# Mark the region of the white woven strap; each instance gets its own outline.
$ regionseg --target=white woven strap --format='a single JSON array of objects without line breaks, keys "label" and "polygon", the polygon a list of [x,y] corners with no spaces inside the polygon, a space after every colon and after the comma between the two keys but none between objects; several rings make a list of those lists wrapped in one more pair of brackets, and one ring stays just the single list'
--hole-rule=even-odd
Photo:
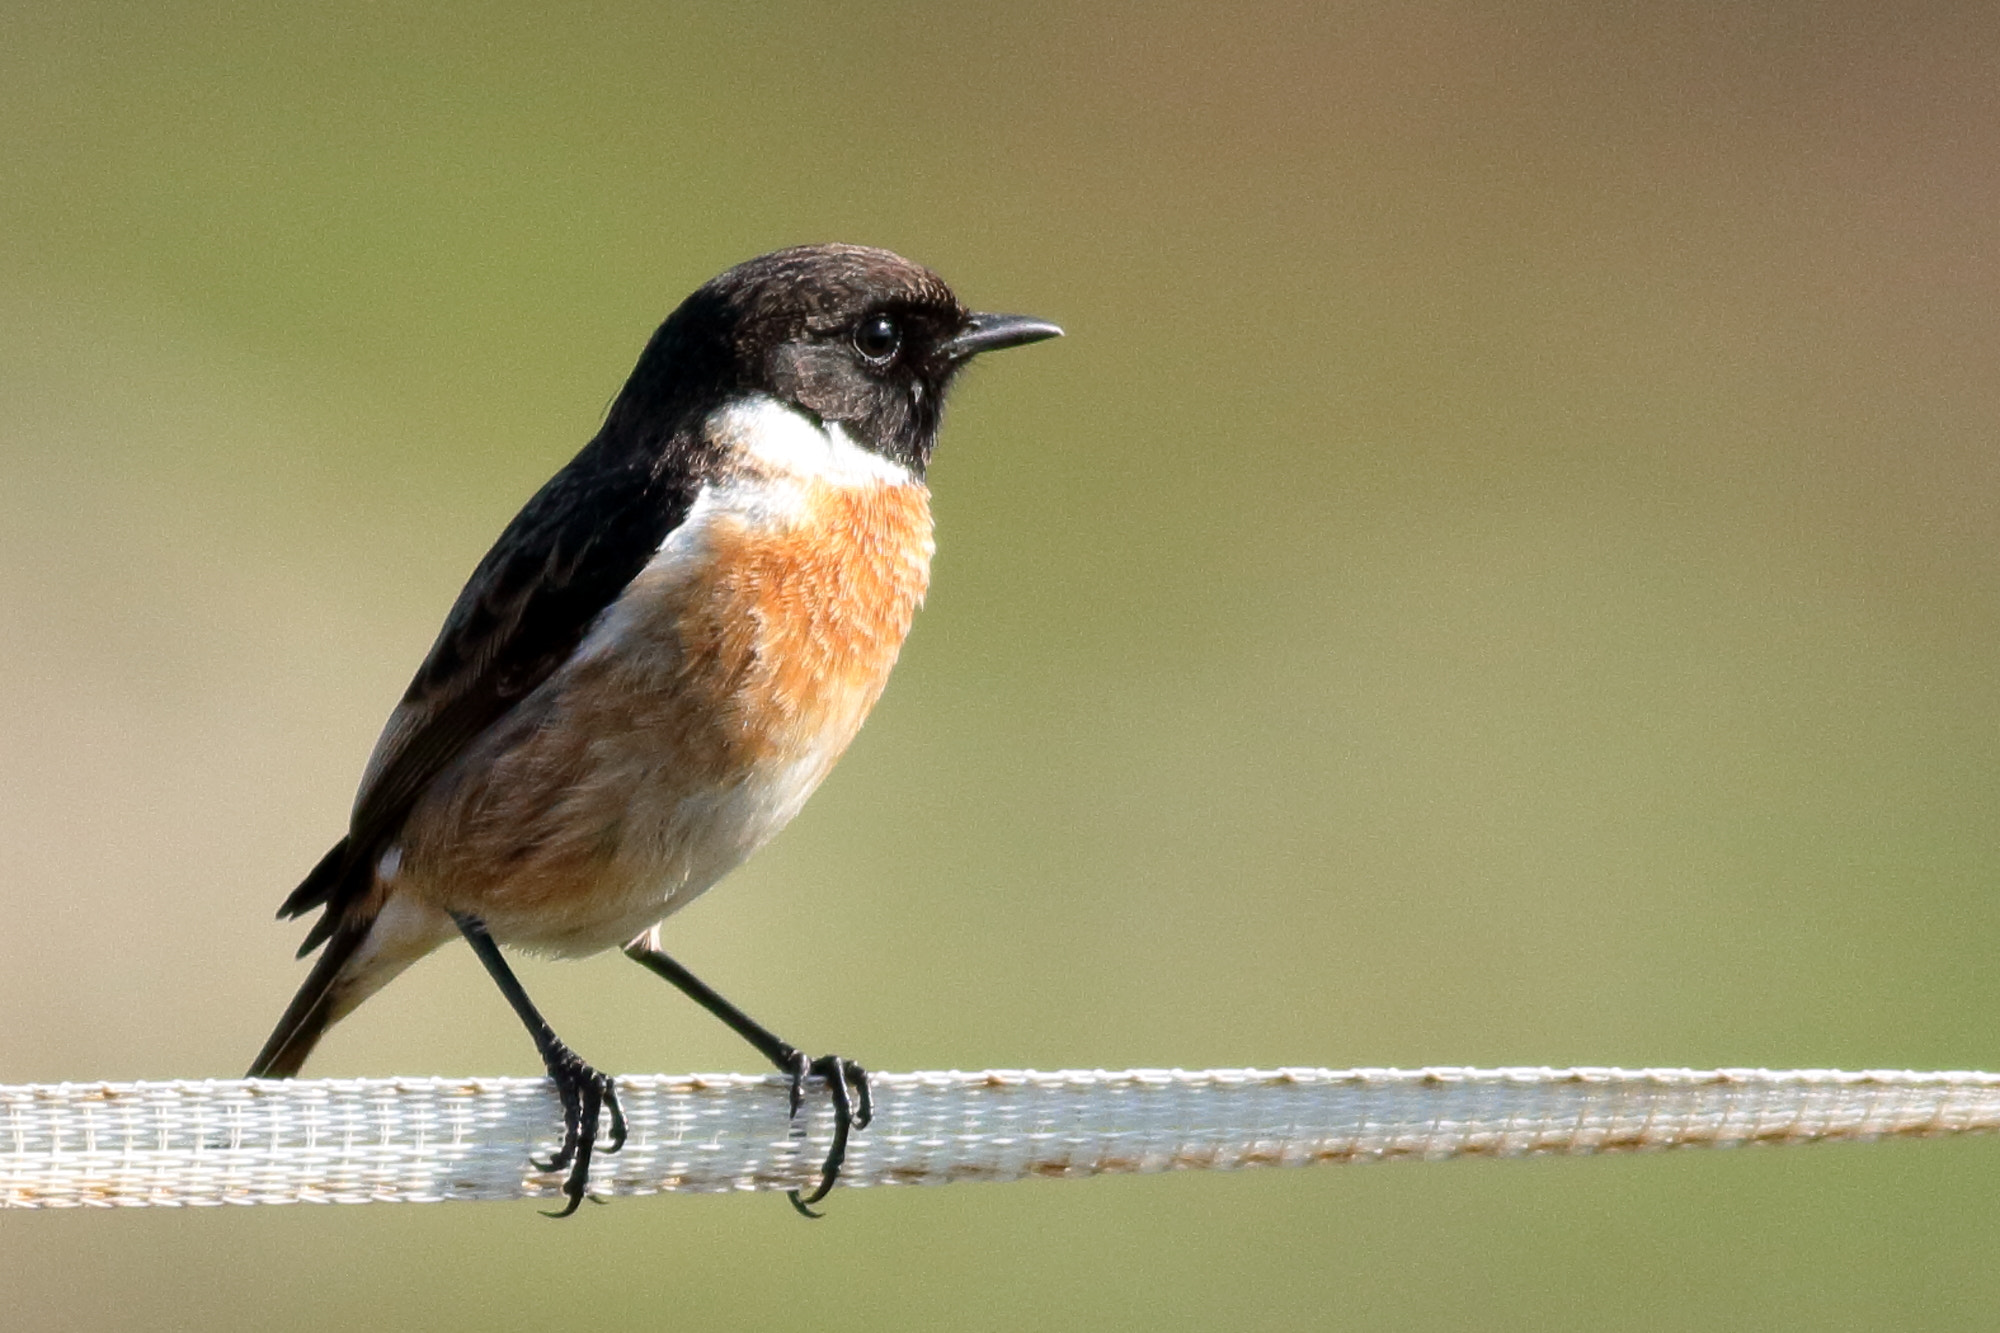
[{"label": "white woven strap", "polygon": [[[2000,1075],[1986,1073],[1439,1068],[1419,1070],[1008,1071],[874,1074],[875,1123],[854,1136],[841,1182],[851,1187],[1385,1160],[1596,1152],[1960,1133],[2000,1129]],[[0,1207],[153,1206],[311,1202],[420,1202],[557,1196],[561,1177],[536,1171],[529,1159],[553,1149],[560,1118],[551,1085],[541,1078],[286,1080],[0,1086]],[[624,1076],[617,1082],[630,1136],[621,1153],[597,1155],[590,1190],[599,1196],[794,1188],[813,1184],[832,1131],[828,1100],[816,1084],[796,1125],[788,1124],[784,1081],[771,1075]]]}]

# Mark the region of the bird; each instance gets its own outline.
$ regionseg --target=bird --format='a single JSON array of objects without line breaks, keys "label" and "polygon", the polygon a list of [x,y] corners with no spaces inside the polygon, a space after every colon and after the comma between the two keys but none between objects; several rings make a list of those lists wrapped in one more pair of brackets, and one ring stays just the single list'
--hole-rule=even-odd
[{"label": "bird", "polygon": [[779,250],[737,265],[698,288],[658,326],[591,440],[527,501],[475,568],[372,750],[343,835],[281,905],[281,919],[319,911],[297,955],[320,954],[248,1072],[252,1079],[293,1077],[326,1031],[409,966],[453,939],[465,939],[531,1036],[562,1104],[560,1148],[537,1168],[564,1173],[565,1217],[585,1198],[593,1152],[620,1149],[627,1134],[615,1084],[558,1037],[530,1000],[499,946],[566,959],[618,948],[722,1020],[789,1079],[792,1117],[817,1076],[834,1106],[834,1136],[811,1195],[790,1198],[806,1216],[837,1182],[851,1132],[865,1129],[873,1110],[866,1068],[842,1056],[810,1058],[704,984],[664,950],[660,925],[742,862],[790,822],[853,738],[882,691],[927,588],[934,535],[926,479],[949,386],[974,356],[1062,336],[1059,326],[1035,317],[970,311],[935,272],[883,249],[823,243]]}]

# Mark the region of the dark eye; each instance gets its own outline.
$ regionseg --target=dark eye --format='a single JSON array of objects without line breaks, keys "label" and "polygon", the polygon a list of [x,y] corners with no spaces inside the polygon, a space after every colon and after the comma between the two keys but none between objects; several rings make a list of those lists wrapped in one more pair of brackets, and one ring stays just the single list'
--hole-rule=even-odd
[{"label": "dark eye", "polygon": [[885,364],[894,357],[899,349],[902,338],[901,330],[893,318],[885,314],[876,314],[867,317],[857,326],[853,338],[854,347],[866,360],[879,365]]}]

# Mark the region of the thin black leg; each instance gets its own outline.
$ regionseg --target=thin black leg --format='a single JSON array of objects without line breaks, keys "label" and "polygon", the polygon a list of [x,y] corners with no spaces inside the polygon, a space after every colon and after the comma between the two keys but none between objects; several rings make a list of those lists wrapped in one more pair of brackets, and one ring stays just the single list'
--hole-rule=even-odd
[{"label": "thin black leg", "polygon": [[809,1060],[800,1049],[784,1041],[719,994],[667,954],[642,940],[625,947],[627,956],[662,977],[741,1036],[790,1079],[790,1113],[795,1118],[802,1105],[805,1080],[812,1075],[824,1078],[834,1105],[835,1121],[832,1143],[822,1166],[820,1184],[805,1198],[798,1189],[787,1192],[794,1207],[809,1219],[820,1217],[809,1207],[823,1199],[836,1184],[845,1157],[851,1131],[865,1129],[872,1119],[872,1094],[866,1070],[856,1062],[832,1054]]},{"label": "thin black leg", "polygon": [[548,1163],[532,1162],[538,1169],[551,1172],[571,1168],[563,1189],[569,1204],[551,1217],[567,1217],[576,1211],[585,1195],[601,1110],[608,1109],[612,1120],[611,1139],[604,1151],[615,1154],[626,1141],[627,1130],[613,1080],[584,1062],[559,1039],[534,1006],[482,922],[472,915],[453,913],[453,920],[531,1035],[561,1098],[565,1134],[559,1151]]}]

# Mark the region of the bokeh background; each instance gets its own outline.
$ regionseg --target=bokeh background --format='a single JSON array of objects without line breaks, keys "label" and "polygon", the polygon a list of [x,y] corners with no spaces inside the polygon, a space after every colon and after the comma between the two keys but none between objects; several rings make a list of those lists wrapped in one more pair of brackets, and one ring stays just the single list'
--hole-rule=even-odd
[{"label": "bokeh background", "polygon": [[[1289,6],[488,6],[8,5],[0,35],[0,1080],[237,1075],[304,971],[272,909],[340,828],[364,755],[463,577],[518,504],[589,435],[657,319],[714,271],[779,244],[838,238],[891,246],[940,268],[972,302],[1056,317],[1071,337],[983,364],[960,389],[933,475],[941,537],[934,588],[885,703],[793,830],[671,927],[677,954],[794,1040],[887,1067],[1544,1062],[2000,1067],[2000,30],[1990,5],[1429,3]],[[1989,1327],[2000,1284],[2000,1144],[1971,1142],[841,1193],[814,1226],[771,1197],[631,1200],[556,1226],[523,1205],[0,1217],[0,1324],[16,1329],[458,1327],[1442,1328]],[[535,1073],[533,1052],[464,949],[429,960],[334,1033],[313,1068],[322,1073]],[[561,1032],[610,1069],[750,1069],[750,1053],[692,1006],[616,958],[523,970]]]}]

